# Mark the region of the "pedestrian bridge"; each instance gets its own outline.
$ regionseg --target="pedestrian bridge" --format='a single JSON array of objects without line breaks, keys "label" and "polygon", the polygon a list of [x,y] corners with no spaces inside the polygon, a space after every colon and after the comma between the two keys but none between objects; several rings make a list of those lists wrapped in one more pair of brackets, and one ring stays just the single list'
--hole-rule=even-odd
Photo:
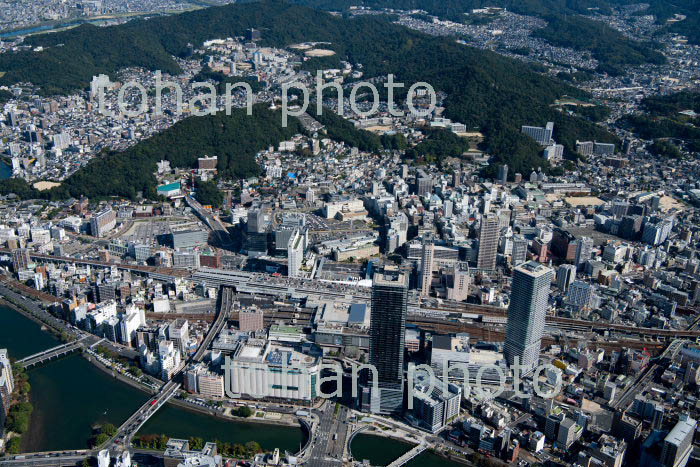
[{"label": "pedestrian bridge", "polygon": [[420,454],[428,448],[428,444],[424,441],[418,445],[413,448],[391,463],[386,467],[401,467]]}]

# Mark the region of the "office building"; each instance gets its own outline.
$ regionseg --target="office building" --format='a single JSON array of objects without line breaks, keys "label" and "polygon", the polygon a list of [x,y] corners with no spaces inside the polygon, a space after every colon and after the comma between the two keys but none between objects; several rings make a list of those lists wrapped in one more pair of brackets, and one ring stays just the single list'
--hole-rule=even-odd
[{"label": "office building", "polygon": [[565,300],[568,303],[581,308],[589,307],[592,302],[594,294],[594,289],[592,285],[586,282],[579,280],[577,280],[570,284]]},{"label": "office building", "polygon": [[556,276],[557,286],[562,292],[566,292],[571,284],[576,278],[576,266],[572,265],[565,264],[558,268]]},{"label": "office building", "polygon": [[371,303],[370,344],[370,363],[377,369],[377,382],[379,389],[379,394],[371,394],[371,411],[386,414],[392,414],[401,413],[403,406],[403,374],[405,333],[408,299],[408,277],[397,269],[388,267],[381,271],[376,273],[373,279]]},{"label": "office building", "polygon": [[448,282],[447,287],[447,296],[448,300],[463,301],[467,300],[471,283],[471,274],[467,263],[461,262],[456,262],[453,268],[452,275],[447,277]]},{"label": "office building", "polygon": [[664,439],[662,449],[660,461],[663,466],[668,467],[683,467],[687,464],[693,448],[693,438],[697,426],[697,422],[686,414],[684,414],[673,428]]},{"label": "office building", "polygon": [[514,235],[512,241],[512,252],[511,256],[512,260],[512,266],[514,267],[518,266],[523,263],[527,260],[528,242],[526,238],[522,235]]},{"label": "office building", "polygon": [[493,215],[486,215],[482,218],[479,239],[479,243],[477,265],[478,270],[492,271],[496,269],[497,253],[500,229],[499,228],[499,220],[497,216]]},{"label": "office building", "polygon": [[520,364],[526,368],[525,373],[534,368],[538,362],[551,282],[553,273],[551,269],[534,261],[530,261],[514,269],[512,284],[504,351],[508,365],[513,365],[515,357],[519,357]]},{"label": "office building", "polygon": [[423,240],[422,249],[420,283],[421,296],[428,297],[430,293],[432,278],[432,274],[434,250],[434,243],[430,240]]},{"label": "office building", "polygon": [[91,231],[92,235],[96,237],[102,237],[116,226],[116,212],[109,207],[93,216],[90,221]]},{"label": "office building", "polygon": [[428,384],[418,379],[413,390],[413,407],[410,418],[415,426],[435,434],[442,429],[451,421],[459,415],[460,404],[462,389],[459,385],[450,383],[446,384],[441,381],[435,382],[433,388]]},{"label": "office building", "polygon": [[186,319],[178,318],[171,322],[168,327],[168,339],[174,342],[175,349],[187,356],[187,350],[189,342],[189,324]]},{"label": "office building", "polygon": [[180,365],[181,359],[181,354],[175,347],[173,341],[167,340],[161,340],[158,344],[158,365],[160,372],[161,379],[168,382]]}]

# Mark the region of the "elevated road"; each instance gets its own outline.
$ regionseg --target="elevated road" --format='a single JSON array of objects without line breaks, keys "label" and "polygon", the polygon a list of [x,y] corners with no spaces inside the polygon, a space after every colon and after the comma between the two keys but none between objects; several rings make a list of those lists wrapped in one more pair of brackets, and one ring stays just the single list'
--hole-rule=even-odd
[{"label": "elevated road", "polygon": [[224,249],[230,249],[234,246],[232,240],[228,231],[219,218],[205,208],[196,200],[191,195],[186,195],[185,200],[188,205],[205,224],[211,229],[217,240],[217,246]]},{"label": "elevated road", "polygon": [[231,315],[231,310],[233,303],[234,290],[228,287],[222,287],[220,292],[218,313],[216,319],[209,329],[207,334],[192,359],[195,362],[201,362],[207,350],[215,338],[221,331]]},{"label": "elevated road", "polygon": [[637,394],[641,394],[648,385],[652,382],[654,378],[663,367],[666,359],[673,360],[681,350],[682,346],[686,341],[682,340],[674,340],[657,359],[638,375],[634,382],[623,391],[614,401],[610,406],[614,409],[624,410],[630,405]]}]

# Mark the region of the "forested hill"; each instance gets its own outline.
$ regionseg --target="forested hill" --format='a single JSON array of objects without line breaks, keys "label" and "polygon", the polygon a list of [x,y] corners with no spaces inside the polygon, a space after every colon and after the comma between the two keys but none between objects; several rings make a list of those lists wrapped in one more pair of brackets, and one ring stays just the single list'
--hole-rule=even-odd
[{"label": "forested hill", "polygon": [[[520,125],[543,125],[548,121],[555,121],[555,138],[571,150],[576,138],[615,141],[613,136],[584,120],[564,115],[551,106],[556,99],[566,95],[587,99],[584,92],[538,73],[528,65],[499,55],[458,44],[451,38],[432,37],[391,23],[384,17],[366,16],[350,19],[334,16],[320,11],[278,2],[264,2],[253,4],[236,4],[146,20],[138,20],[123,25],[105,28],[84,26],[65,32],[30,38],[31,44],[45,46],[44,52],[27,54],[32,58],[26,63],[7,54],[0,55],[0,69],[7,72],[0,82],[26,80],[64,91],[85,86],[94,74],[101,72],[110,74],[127,65],[138,65],[153,69],[173,70],[178,67],[170,55],[184,54],[188,43],[199,44],[208,39],[242,34],[250,27],[261,29],[265,45],[283,46],[302,41],[328,41],[337,53],[336,58],[364,65],[365,77],[385,76],[392,73],[407,86],[422,80],[447,94],[446,115],[466,124],[468,128],[482,130],[486,136],[484,149],[496,156],[495,162],[508,162],[513,172],[529,173],[533,168],[548,166],[540,156],[542,148],[520,133]],[[306,63],[307,68],[322,64],[312,60]]]},{"label": "forested hill", "polygon": [[105,151],[64,181],[60,187],[42,193],[32,190],[22,179],[13,179],[0,185],[0,195],[14,192],[24,198],[48,197],[56,199],[85,195],[94,198],[105,198],[115,196],[136,199],[139,191],[148,198],[155,198],[156,180],[154,176],[157,161],[164,159],[170,161],[173,167],[196,167],[197,159],[205,155],[218,157],[218,171],[226,178],[243,178],[260,174],[261,170],[255,160],[255,153],[303,131],[297,118],[290,118],[287,128],[281,126],[281,112],[268,109],[265,104],[257,104],[252,115],[248,116],[245,109],[235,109],[229,117],[222,112],[214,116],[192,117],[184,119],[166,130],[123,151]]}]

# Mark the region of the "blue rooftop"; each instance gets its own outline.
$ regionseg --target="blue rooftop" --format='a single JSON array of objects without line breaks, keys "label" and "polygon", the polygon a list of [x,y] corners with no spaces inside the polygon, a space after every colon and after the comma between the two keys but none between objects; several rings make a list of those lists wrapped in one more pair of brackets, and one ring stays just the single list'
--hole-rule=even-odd
[{"label": "blue rooftop", "polygon": [[353,304],[350,308],[348,324],[360,324],[364,323],[367,309],[367,304]]}]

